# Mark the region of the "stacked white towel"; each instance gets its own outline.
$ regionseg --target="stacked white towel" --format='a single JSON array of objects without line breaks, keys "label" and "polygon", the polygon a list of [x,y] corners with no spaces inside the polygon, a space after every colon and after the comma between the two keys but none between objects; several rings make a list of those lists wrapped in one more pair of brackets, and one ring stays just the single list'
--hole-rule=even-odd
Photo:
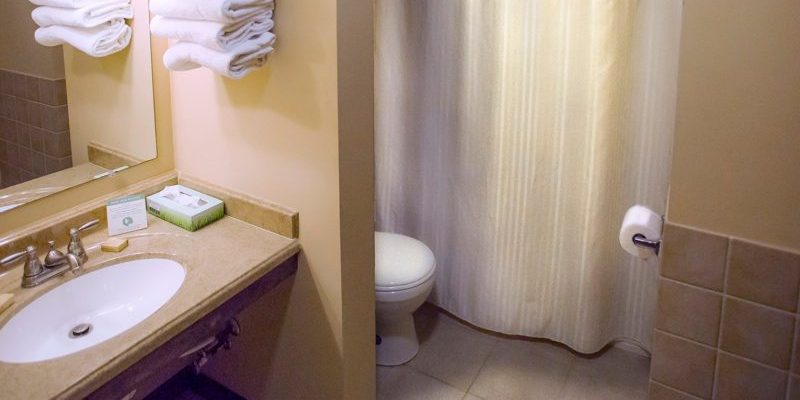
[{"label": "stacked white towel", "polygon": [[150,11],[156,15],[151,22],[151,34],[177,40],[164,54],[164,64],[170,70],[181,71],[204,67],[229,78],[240,79],[265,63],[268,55],[272,52],[276,36],[271,31],[274,26],[273,18],[274,0],[150,0]]},{"label": "stacked white towel", "polygon": [[53,46],[68,44],[93,57],[102,57],[122,50],[128,46],[132,33],[131,28],[125,23],[125,19],[133,18],[133,10],[129,0],[29,0],[38,7],[33,10],[31,17],[39,27],[34,34],[37,42],[45,46]]}]

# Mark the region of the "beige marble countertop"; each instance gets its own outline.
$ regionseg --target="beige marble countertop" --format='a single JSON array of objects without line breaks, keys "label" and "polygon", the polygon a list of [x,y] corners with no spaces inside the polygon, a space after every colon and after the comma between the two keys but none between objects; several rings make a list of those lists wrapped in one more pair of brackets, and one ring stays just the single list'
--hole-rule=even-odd
[{"label": "beige marble countertop", "polygon": [[[84,397],[192,324],[288,258],[299,251],[299,241],[278,235],[228,216],[195,232],[189,232],[148,214],[149,225],[148,229],[120,235],[129,239],[129,246],[120,253],[101,252],[98,244],[108,237],[104,226],[84,235],[83,242],[90,258],[83,271],[89,272],[117,262],[152,256],[169,258],[181,263],[187,271],[185,281],[173,298],[152,315],[137,325],[117,336],[80,352],[47,361],[24,364],[0,363],[0,399],[39,399]],[[15,304],[0,315],[0,327],[20,309],[37,297],[74,277],[70,272],[33,289],[20,289],[21,267],[0,277],[0,293],[14,293]]]}]

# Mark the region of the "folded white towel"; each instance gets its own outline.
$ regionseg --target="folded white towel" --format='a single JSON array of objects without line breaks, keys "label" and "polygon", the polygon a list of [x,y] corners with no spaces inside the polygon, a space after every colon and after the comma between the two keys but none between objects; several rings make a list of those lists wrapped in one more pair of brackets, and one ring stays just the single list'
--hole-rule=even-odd
[{"label": "folded white towel", "polygon": [[156,36],[165,37],[182,41],[196,43],[217,51],[226,51],[235,47],[244,41],[252,39],[270,31],[274,26],[272,19],[272,11],[268,11],[232,24],[226,24],[221,22],[188,20],[158,16],[154,17],[150,24],[151,33]]},{"label": "folded white towel", "polygon": [[75,27],[93,27],[107,23],[112,20],[133,17],[133,9],[129,3],[119,2],[98,2],[98,3],[75,9],[44,6],[38,7],[33,10],[31,15],[35,23],[41,27],[56,25],[70,26]]},{"label": "folded white towel", "polygon": [[128,46],[131,38],[131,28],[125,24],[124,20],[118,19],[111,25],[106,25],[90,28],[76,28],[57,25],[38,28],[35,32],[35,40],[40,44],[46,46],[55,46],[63,44],[68,44],[93,57],[102,57],[119,51]]},{"label": "folded white towel", "polygon": [[224,52],[215,51],[198,44],[189,42],[179,42],[170,47],[165,53],[163,59],[165,66],[169,69],[175,71],[189,70],[201,67],[205,67],[219,74],[235,79],[239,79],[245,76],[254,69],[261,66],[266,62],[268,54],[272,53],[275,36],[271,33],[267,32],[257,38],[245,41],[231,50]]},{"label": "folded white towel", "polygon": [[129,3],[129,0],[30,0],[31,3],[38,6],[45,6],[65,8],[80,8],[100,3],[109,3],[113,2],[120,3]]},{"label": "folded white towel", "polygon": [[274,8],[273,0],[150,0],[149,6],[152,13],[165,17],[196,20],[215,21],[229,23],[237,22],[254,15]]}]

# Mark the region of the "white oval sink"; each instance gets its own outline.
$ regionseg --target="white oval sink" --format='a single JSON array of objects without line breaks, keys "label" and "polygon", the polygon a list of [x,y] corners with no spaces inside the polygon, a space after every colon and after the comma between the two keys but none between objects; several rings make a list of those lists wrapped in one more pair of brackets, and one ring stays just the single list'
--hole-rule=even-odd
[{"label": "white oval sink", "polygon": [[131,328],[151,315],[172,298],[184,281],[186,270],[178,263],[168,259],[151,258],[123,262],[84,274],[57,287],[38,298],[22,309],[0,329],[0,361],[10,363],[27,363],[48,360],[77,352],[107,340]]}]

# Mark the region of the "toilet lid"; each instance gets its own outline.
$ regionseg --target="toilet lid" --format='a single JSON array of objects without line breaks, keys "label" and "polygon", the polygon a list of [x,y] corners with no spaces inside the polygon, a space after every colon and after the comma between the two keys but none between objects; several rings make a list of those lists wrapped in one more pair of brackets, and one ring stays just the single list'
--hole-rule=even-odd
[{"label": "toilet lid", "polygon": [[376,290],[381,291],[400,290],[418,286],[432,276],[435,268],[435,259],[431,250],[422,242],[413,238],[398,234],[383,232],[375,232],[375,251],[376,259],[375,266]]}]

